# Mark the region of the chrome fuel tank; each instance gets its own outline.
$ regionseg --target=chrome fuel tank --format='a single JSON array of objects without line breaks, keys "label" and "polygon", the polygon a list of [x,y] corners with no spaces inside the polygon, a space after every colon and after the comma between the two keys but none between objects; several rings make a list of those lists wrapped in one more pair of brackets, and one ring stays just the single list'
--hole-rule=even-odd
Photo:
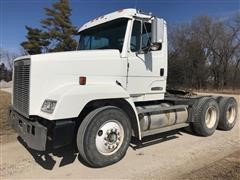
[{"label": "chrome fuel tank", "polygon": [[[152,113],[140,114],[139,118],[140,122],[141,131],[145,131],[149,130],[156,129],[160,128],[177,124],[184,123],[187,121],[188,117],[188,113],[187,108],[181,108],[183,109],[171,110],[161,111]],[[165,107],[170,107],[170,104],[164,103],[163,103],[159,105],[138,106],[137,109],[138,110],[150,108]]]}]

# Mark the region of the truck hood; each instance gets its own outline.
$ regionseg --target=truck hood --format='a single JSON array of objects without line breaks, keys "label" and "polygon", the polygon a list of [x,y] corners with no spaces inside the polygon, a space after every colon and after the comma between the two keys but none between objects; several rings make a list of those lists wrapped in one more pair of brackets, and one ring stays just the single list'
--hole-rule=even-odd
[{"label": "truck hood", "polygon": [[[113,74],[104,68],[109,67],[116,66],[120,61],[120,54],[118,50],[84,50],[80,51],[71,51],[65,52],[49,53],[37,55],[31,55],[31,70],[37,65],[39,69],[44,67],[44,72],[49,71],[53,73],[69,75],[77,74],[86,75],[99,75],[108,74],[115,75],[122,74],[118,71]],[[33,70],[34,72],[38,70]]]},{"label": "truck hood", "polygon": [[85,50],[83,51],[73,51],[65,52],[51,53],[36,55],[31,55],[31,73],[34,78],[38,76],[49,78],[52,76],[72,76],[76,75],[87,76],[106,76],[104,75],[113,76],[119,76],[123,75],[121,69],[122,62],[120,56],[119,50]]},{"label": "truck hood", "polygon": [[[30,115],[38,114],[45,99],[49,99],[49,94],[53,94],[60,88],[64,86],[79,86],[79,77],[83,76],[87,77],[87,81],[86,85],[107,84],[116,83],[116,81],[120,82],[124,87],[126,84],[127,64],[127,60],[120,57],[120,54],[118,50],[86,50],[82,51],[76,51],[53,53],[34,55],[30,56],[30,107],[29,111]],[[16,61],[21,59],[24,57],[16,59]]]}]

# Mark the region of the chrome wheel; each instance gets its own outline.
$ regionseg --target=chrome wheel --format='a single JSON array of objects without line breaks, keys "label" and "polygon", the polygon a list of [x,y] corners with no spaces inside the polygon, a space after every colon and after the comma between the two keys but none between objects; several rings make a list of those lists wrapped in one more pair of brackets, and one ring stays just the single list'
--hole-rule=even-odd
[{"label": "chrome wheel", "polygon": [[230,124],[233,123],[234,119],[235,121],[236,113],[236,108],[232,106],[228,108],[226,114],[226,118],[227,120]]},{"label": "chrome wheel", "polygon": [[211,129],[212,128],[213,128],[217,120],[217,112],[216,108],[212,106],[213,107],[209,107],[206,112],[205,117],[205,121],[207,128]]},{"label": "chrome wheel", "polygon": [[115,120],[109,120],[102,125],[97,132],[96,137],[96,145],[97,149],[101,154],[106,155],[110,155],[115,153],[121,146],[123,142],[124,134],[123,126],[117,121]]}]

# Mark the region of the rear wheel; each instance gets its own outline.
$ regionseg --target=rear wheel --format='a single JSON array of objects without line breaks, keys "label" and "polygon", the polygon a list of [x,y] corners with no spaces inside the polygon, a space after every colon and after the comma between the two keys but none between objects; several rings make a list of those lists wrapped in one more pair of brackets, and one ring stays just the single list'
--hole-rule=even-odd
[{"label": "rear wheel", "polygon": [[194,106],[192,117],[193,115],[193,121],[192,125],[195,133],[202,136],[208,136],[212,135],[215,131],[217,127],[219,120],[219,108],[218,104],[214,98],[208,97],[204,97],[200,99],[195,107]]},{"label": "rear wheel", "polygon": [[88,114],[81,124],[78,131],[77,138],[77,144],[79,151],[80,156],[82,157],[89,166],[96,167],[102,167],[110,165],[122,159],[126,153],[131,137],[131,125],[128,116],[120,109],[116,107],[110,106],[106,106],[97,109]]},{"label": "rear wheel", "polygon": [[218,126],[218,129],[225,130],[229,130],[233,128],[236,122],[237,118],[238,111],[237,104],[236,100],[232,97],[224,97],[220,100],[219,104],[220,110],[220,118]]}]

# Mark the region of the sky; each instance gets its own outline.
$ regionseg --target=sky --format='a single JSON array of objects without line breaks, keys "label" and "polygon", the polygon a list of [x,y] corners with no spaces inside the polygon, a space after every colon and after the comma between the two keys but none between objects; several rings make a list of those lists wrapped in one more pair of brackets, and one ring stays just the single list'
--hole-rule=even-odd
[{"label": "sky", "polygon": [[[166,20],[168,24],[174,24],[188,22],[196,16],[205,15],[222,18],[227,18],[231,16],[235,13],[240,13],[240,0],[70,0],[70,4],[72,9],[72,14],[71,19],[74,25],[78,27],[90,20],[96,17],[124,8],[135,8],[143,10],[145,12],[151,12],[158,17],[162,17]],[[25,28],[26,25],[32,27],[40,27],[40,20],[45,17],[44,12],[44,7],[50,7],[57,0],[0,0],[0,47],[11,52],[20,52],[20,43],[24,41],[27,32]]]}]

